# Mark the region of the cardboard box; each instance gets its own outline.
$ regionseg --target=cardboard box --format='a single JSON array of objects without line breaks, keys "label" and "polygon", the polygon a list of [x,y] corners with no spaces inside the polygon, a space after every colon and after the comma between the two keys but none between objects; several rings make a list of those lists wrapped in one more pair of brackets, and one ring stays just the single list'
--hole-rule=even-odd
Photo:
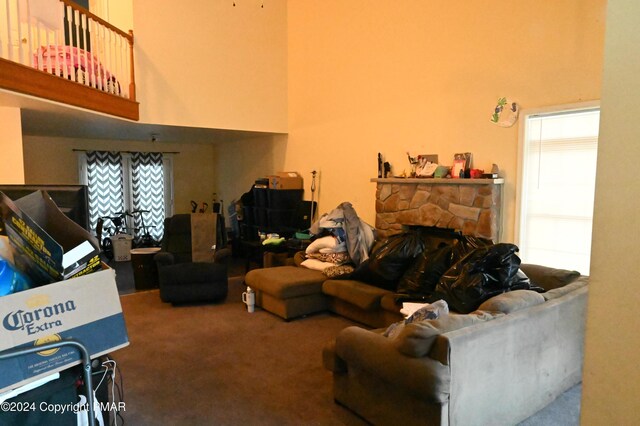
[{"label": "cardboard box", "polygon": [[[92,358],[112,352],[129,344],[126,328],[115,280],[115,270],[105,269],[87,275],[0,297],[0,351],[15,348],[29,347],[73,337],[85,345]],[[0,361],[0,392],[17,387],[80,363],[80,357],[77,348],[65,346],[56,350],[15,357]]]},{"label": "cardboard box", "polygon": [[274,175],[269,175],[269,189],[303,189],[303,178],[296,172],[278,172]]},{"label": "cardboard box", "polygon": [[99,252],[99,244],[91,234],[71,220],[61,212],[45,191],[37,191],[14,201],[0,191],[0,234],[6,234],[14,251],[13,255],[15,266],[31,279],[33,285],[38,286],[86,274],[100,269]]}]

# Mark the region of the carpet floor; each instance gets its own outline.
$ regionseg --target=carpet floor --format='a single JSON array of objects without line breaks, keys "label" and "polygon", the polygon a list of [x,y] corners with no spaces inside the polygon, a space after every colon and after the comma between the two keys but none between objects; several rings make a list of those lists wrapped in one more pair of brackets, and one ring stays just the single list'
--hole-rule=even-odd
[{"label": "carpet floor", "polygon": [[[123,380],[125,411],[120,412],[126,425],[343,425],[363,425],[367,422],[333,401],[331,373],[322,367],[321,349],[344,328],[356,324],[347,319],[330,314],[319,314],[288,322],[260,309],[248,314],[241,300],[243,277],[236,277],[229,280],[229,295],[223,303],[174,307],[160,301],[158,290],[142,291],[122,295],[121,300],[131,345],[110,355],[116,360]],[[581,386],[577,385],[540,412],[523,422],[520,426],[579,426]]]},{"label": "carpet floor", "polygon": [[154,290],[124,295],[121,299],[131,345],[112,354],[122,375],[126,410],[121,413],[127,425],[226,425],[249,424],[272,425],[365,425],[361,419],[333,401],[331,373],[323,368],[321,354],[323,346],[342,329],[353,324],[350,320],[330,314],[320,314],[288,322],[261,310],[249,314],[241,302],[242,279],[230,279],[229,295],[225,303],[174,307],[160,301],[158,291]]}]

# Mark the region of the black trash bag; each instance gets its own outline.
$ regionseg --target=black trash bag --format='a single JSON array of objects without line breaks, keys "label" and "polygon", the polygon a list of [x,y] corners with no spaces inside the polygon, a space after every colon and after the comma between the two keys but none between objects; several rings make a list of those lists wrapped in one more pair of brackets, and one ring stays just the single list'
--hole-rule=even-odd
[{"label": "black trash bag", "polygon": [[447,229],[442,230],[425,228],[423,232],[425,239],[425,250],[408,269],[398,284],[396,302],[413,301],[428,301],[443,274],[458,261],[477,248],[492,245],[492,241],[484,238],[460,234]]},{"label": "black trash bag", "polygon": [[505,292],[517,289],[531,289],[530,280],[519,270],[520,258],[515,254],[519,248],[513,244],[500,243],[495,245],[477,248],[453,265],[449,270],[444,273],[436,287],[433,298],[443,298],[454,311],[465,314],[476,310],[481,303],[494,296]]},{"label": "black trash bag", "polygon": [[476,249],[481,247],[485,247],[493,245],[493,242],[489,239],[468,235],[464,235],[459,238],[455,241],[453,245],[453,249],[451,257],[451,265],[453,265],[463,258]]},{"label": "black trash bag", "polygon": [[367,260],[361,264],[352,276],[352,279],[363,281],[378,287],[390,290],[395,291],[397,286],[398,281],[413,262],[424,250],[424,239],[419,231],[413,230],[393,235],[375,244]]},{"label": "black trash bag", "polygon": [[398,283],[396,299],[397,302],[412,301],[427,301],[434,291],[441,277],[453,265],[451,264],[453,249],[453,244],[443,244],[439,247],[430,249],[425,249],[422,253],[407,270]]}]

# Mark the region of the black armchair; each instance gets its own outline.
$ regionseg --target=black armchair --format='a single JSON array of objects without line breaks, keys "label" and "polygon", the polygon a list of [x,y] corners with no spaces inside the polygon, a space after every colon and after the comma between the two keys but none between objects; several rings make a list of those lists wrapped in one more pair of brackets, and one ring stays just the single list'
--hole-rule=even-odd
[{"label": "black armchair", "polygon": [[[154,256],[158,271],[160,297],[162,301],[175,304],[184,303],[217,301],[225,299],[228,291],[227,260],[231,252],[226,246],[224,220],[222,215],[210,214],[177,214],[170,218],[165,219],[165,232],[162,244],[162,250]],[[212,235],[208,240],[207,234]]]}]

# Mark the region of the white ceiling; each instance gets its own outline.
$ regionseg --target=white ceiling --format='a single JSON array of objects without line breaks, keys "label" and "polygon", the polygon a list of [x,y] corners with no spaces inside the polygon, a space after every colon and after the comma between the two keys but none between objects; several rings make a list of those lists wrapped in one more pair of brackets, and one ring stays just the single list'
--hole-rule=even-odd
[{"label": "white ceiling", "polygon": [[24,135],[94,139],[133,140],[149,141],[154,135],[157,141],[172,142],[186,141],[191,142],[217,142],[253,138],[267,133],[259,132],[160,125],[140,123],[82,109],[13,92],[0,89],[0,106],[16,107],[21,109],[22,129]]}]

